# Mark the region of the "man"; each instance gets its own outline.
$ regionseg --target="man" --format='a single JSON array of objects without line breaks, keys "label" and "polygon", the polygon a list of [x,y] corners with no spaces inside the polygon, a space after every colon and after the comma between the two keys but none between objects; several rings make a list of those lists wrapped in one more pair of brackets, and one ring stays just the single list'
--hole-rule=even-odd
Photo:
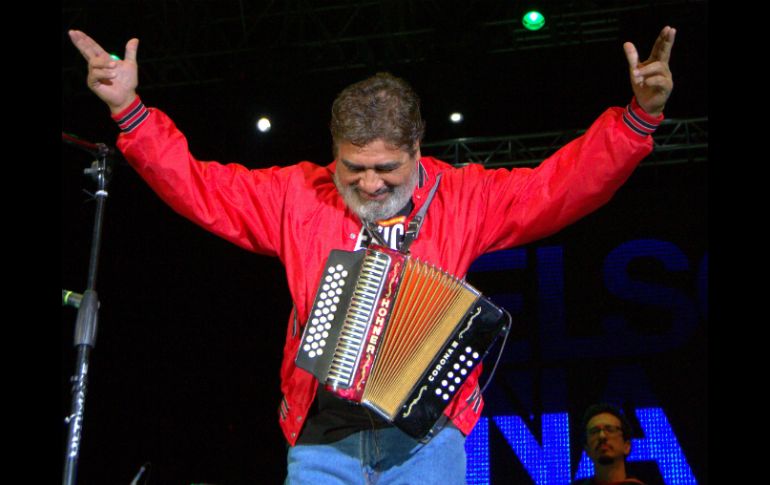
[{"label": "man", "polygon": [[588,408],[584,415],[581,429],[584,434],[584,446],[587,454],[594,464],[596,473],[593,477],[573,482],[573,485],[615,485],[632,484],[645,485],[640,480],[630,477],[626,474],[625,460],[631,451],[631,425],[620,409],[610,404],[597,404]]},{"label": "man", "polygon": [[114,60],[92,39],[80,31],[70,31],[70,38],[88,62],[88,87],[107,104],[122,132],[116,145],[142,177],[174,210],[210,231],[250,251],[278,257],[284,264],[294,307],[289,318],[281,372],[282,401],[279,407],[279,422],[289,445],[287,483],[411,483],[440,484],[465,483],[464,440],[479,418],[483,406],[478,386],[479,366],[470,375],[445,411],[449,423],[426,444],[417,442],[358,405],[337,398],[320,386],[312,375],[295,365],[301,334],[318,287],[322,266],[332,249],[357,250],[367,246],[378,233],[391,248],[401,248],[409,222],[420,213],[422,224],[409,250],[413,256],[433,264],[461,279],[480,254],[527,243],[555,232],[606,203],[653,147],[650,135],[663,118],[662,112],[673,86],[668,62],[676,31],[666,26],[658,37],[649,60],[640,63],[633,43],[624,44],[634,96],[626,109],[610,108],[584,134],[534,169],[486,170],[476,164],[456,169],[438,160],[420,155],[420,145],[424,131],[417,95],[405,81],[383,73],[347,87],[333,103],[331,125],[335,161],[324,167],[308,162],[251,171],[240,165],[198,161],[189,153],[185,138],[161,110],[145,107],[136,92],[138,39],[128,40],[124,60]]}]

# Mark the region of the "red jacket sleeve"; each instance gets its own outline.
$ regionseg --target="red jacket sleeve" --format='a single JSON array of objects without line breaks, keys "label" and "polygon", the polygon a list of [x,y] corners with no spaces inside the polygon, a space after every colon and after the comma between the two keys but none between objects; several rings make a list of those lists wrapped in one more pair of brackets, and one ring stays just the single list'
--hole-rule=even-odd
[{"label": "red jacket sleeve", "polygon": [[[652,118],[632,103],[627,109],[611,108],[603,113],[584,134],[563,147],[534,169],[526,168],[483,170],[478,166],[475,176],[480,183],[464,185],[474,187],[476,193],[467,195],[481,200],[482,217],[478,220],[477,247],[483,253],[524,244],[550,235],[597,209],[608,201],[628,178],[639,162],[652,151],[652,140],[649,134],[663,117]],[[632,115],[653,127],[648,133],[642,133],[631,126],[627,118]]]},{"label": "red jacket sleeve", "polygon": [[280,223],[286,195],[286,187],[293,168],[250,169],[235,163],[226,164],[210,161],[199,161],[189,151],[187,140],[170,118],[160,110],[149,108],[141,124],[120,135],[117,144],[128,162],[160,197],[175,211],[211,232],[248,250],[269,255],[277,255],[280,245]]}]

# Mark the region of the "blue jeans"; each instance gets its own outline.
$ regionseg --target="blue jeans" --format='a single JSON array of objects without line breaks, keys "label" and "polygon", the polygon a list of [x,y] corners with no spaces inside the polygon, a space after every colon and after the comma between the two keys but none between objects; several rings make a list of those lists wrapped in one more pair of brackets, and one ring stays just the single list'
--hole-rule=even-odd
[{"label": "blue jeans", "polygon": [[350,485],[370,485],[374,484],[389,485],[465,485],[466,459],[464,444],[465,438],[457,428],[450,424],[426,444],[422,444],[395,428],[388,428],[358,432],[334,443],[319,445],[297,445],[290,448],[287,456],[288,472],[285,485],[325,485],[329,484]]}]

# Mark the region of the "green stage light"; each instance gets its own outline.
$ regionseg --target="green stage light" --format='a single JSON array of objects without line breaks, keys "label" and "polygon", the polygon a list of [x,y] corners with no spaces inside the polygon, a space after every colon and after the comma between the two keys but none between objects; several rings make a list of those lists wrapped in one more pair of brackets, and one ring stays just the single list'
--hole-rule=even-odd
[{"label": "green stage light", "polygon": [[533,31],[538,30],[543,27],[545,23],[545,19],[543,15],[539,12],[535,11],[530,11],[525,14],[522,19],[522,22],[525,28]]}]

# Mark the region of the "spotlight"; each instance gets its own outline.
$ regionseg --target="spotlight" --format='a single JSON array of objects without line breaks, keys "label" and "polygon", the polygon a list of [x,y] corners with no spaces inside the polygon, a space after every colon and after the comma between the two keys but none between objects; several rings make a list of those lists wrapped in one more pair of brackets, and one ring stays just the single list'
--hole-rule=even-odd
[{"label": "spotlight", "polygon": [[454,112],[449,117],[451,122],[455,123],[459,123],[463,121],[463,116],[462,114],[458,112]]},{"label": "spotlight", "polygon": [[263,133],[268,132],[271,128],[271,124],[269,119],[265,117],[263,117],[258,120],[256,125],[258,130]]},{"label": "spotlight", "polygon": [[538,30],[544,26],[545,22],[545,17],[539,12],[534,10],[528,12],[524,15],[522,19],[522,23],[526,29],[534,31]]}]

